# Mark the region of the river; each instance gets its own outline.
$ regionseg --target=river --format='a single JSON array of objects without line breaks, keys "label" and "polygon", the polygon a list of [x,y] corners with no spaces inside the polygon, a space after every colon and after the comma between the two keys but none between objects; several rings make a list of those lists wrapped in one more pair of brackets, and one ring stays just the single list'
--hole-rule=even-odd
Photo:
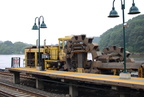
[{"label": "river", "polygon": [[[20,67],[24,67],[24,60],[23,62],[24,58],[24,55],[0,55],[0,69],[2,69],[6,68],[11,67],[11,58],[14,57],[20,57]],[[135,62],[140,62],[144,63],[144,54],[139,55],[141,54],[135,54],[137,55],[130,55],[131,58],[134,58]]]},{"label": "river", "polygon": [[0,69],[4,69],[10,67],[11,67],[11,58],[14,57],[20,57],[20,67],[24,67],[24,62],[23,64],[24,60],[23,62],[24,59],[24,55],[0,55]]}]

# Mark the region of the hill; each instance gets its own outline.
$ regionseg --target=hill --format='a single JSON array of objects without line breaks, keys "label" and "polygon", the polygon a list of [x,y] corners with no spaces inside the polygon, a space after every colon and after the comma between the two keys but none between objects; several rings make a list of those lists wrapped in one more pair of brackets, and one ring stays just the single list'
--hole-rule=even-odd
[{"label": "hill", "polygon": [[[129,27],[127,28],[126,29],[126,50],[130,51],[131,52],[136,52],[140,53],[144,52],[144,15],[140,15],[136,17],[129,20],[128,20],[127,24],[128,22]],[[108,30],[100,36],[101,40],[99,41],[99,45],[101,49],[102,49],[109,46],[114,45],[123,47],[123,33],[122,24],[120,24],[116,26],[115,27]]]},{"label": "hill", "polygon": [[1,40],[0,45],[0,54],[23,54],[24,52],[24,48],[30,46],[31,46],[31,44],[27,44],[22,42],[17,42],[13,43],[10,41],[6,41],[2,42]]}]

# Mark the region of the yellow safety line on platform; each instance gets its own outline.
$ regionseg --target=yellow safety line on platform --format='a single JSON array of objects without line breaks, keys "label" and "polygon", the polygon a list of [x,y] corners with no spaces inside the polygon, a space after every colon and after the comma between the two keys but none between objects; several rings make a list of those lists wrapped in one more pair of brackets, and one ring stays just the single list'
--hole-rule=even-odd
[{"label": "yellow safety line on platform", "polygon": [[[99,76],[112,77],[119,78],[119,76],[111,75],[98,74],[83,73],[73,72],[62,71],[50,70],[45,70],[48,71],[56,72],[60,73],[58,72],[66,73],[70,73],[81,74],[90,75]],[[132,77],[132,79],[136,79],[141,80],[143,78]],[[29,69],[31,70],[38,71],[38,70],[31,68],[33,69]],[[25,71],[25,68],[15,68],[18,69],[24,69]],[[44,71],[39,71],[42,72]]]},{"label": "yellow safety line on platform", "polygon": [[[63,71],[50,70],[45,70],[48,71],[61,72],[72,73],[81,74],[92,75],[99,76],[103,76],[112,77],[119,78],[119,76],[111,75],[99,74],[86,73],[81,73],[75,72]],[[132,79],[140,79],[142,78],[132,77]],[[25,71],[25,68],[15,68],[18,69],[24,69]],[[36,70],[34,67],[34,71],[37,71],[39,70]],[[33,69],[32,67],[30,70]]]},{"label": "yellow safety line on platform", "polygon": [[64,74],[62,74],[51,72],[48,73],[59,75],[62,75],[74,77],[80,78],[93,79],[100,80],[105,81],[103,80],[107,81],[120,82],[126,83],[137,84],[144,85],[144,82],[141,82],[131,81],[131,79],[127,80],[121,79],[117,79],[103,78],[98,78],[86,76],[74,75],[70,74],[72,75]]}]

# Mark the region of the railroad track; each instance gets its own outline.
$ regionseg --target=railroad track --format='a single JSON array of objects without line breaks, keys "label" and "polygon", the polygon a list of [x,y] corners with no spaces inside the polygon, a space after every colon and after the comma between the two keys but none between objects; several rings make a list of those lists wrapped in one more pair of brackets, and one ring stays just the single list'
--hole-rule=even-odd
[{"label": "railroad track", "polygon": [[[29,76],[28,76],[25,74],[21,73],[20,76],[21,78],[28,79],[35,79],[35,77]],[[0,74],[6,76],[13,76],[13,74],[7,71],[0,71]]]},{"label": "railroad track", "polygon": [[[54,93],[50,92],[55,89],[52,88],[51,91],[50,91],[39,90],[35,88],[35,77],[29,76],[25,74],[20,73],[22,74],[20,74],[21,83],[19,84],[14,84],[12,83],[13,77],[12,78],[13,74],[7,71],[0,71],[0,97],[65,97],[65,94]],[[17,87],[15,88],[11,88],[11,86],[13,87]],[[9,86],[10,84],[10,88]],[[48,85],[47,87],[49,87]]]},{"label": "railroad track", "polygon": [[32,88],[19,85],[15,84],[11,84],[4,82],[0,81],[0,94],[4,96],[1,97],[51,97],[46,95],[48,95],[46,92]]},{"label": "railroad track", "polygon": [[12,76],[12,74],[7,71],[0,71],[0,74],[3,75]]}]

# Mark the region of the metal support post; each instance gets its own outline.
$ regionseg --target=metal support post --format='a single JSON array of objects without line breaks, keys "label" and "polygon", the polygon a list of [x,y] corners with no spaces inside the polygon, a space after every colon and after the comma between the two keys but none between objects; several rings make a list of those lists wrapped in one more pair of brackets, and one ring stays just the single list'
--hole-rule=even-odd
[{"label": "metal support post", "polygon": [[77,70],[79,73],[83,73],[84,71],[84,67],[83,69],[84,63],[83,56],[84,58],[83,53],[79,53],[77,54],[78,58],[78,66]]},{"label": "metal support post", "polygon": [[20,73],[18,72],[13,72],[13,83],[18,84],[20,84]]},{"label": "metal support post", "polygon": [[[40,49],[40,17],[38,20],[38,29],[39,27],[38,32],[38,66],[43,66],[42,65],[41,62]],[[43,67],[41,67],[41,68],[42,68]]]},{"label": "metal support post", "polygon": [[126,70],[126,48],[125,41],[126,43],[125,33],[125,29],[124,25],[125,21],[124,11],[125,7],[125,0],[124,0],[124,4],[120,5],[122,6],[122,10],[123,18],[122,16],[123,20],[123,42],[124,54],[124,73],[128,72]]},{"label": "metal support post", "polygon": [[131,97],[130,93],[130,89],[128,88],[119,88],[119,97]]},{"label": "metal support post", "polygon": [[111,86],[111,89],[115,91],[118,91],[119,93],[119,97],[130,97],[130,88],[126,88],[115,86]]},{"label": "metal support post", "polygon": [[71,83],[69,85],[69,93],[70,97],[78,97],[78,87],[74,85]]},{"label": "metal support post", "polygon": [[36,77],[36,88],[38,89],[42,89],[40,90],[44,89],[44,85],[42,80],[39,79],[41,78]]},{"label": "metal support post", "polygon": [[124,11],[125,7],[125,0],[122,2],[122,0],[121,0],[121,4],[123,17],[122,16],[123,20],[123,41],[124,55],[124,64],[123,62],[124,66],[124,70],[123,73],[120,73],[120,78],[125,79],[130,79],[131,78],[131,74],[129,73],[127,73],[126,66],[126,45],[125,41],[126,43],[125,33],[125,29],[124,25],[125,21]]}]

